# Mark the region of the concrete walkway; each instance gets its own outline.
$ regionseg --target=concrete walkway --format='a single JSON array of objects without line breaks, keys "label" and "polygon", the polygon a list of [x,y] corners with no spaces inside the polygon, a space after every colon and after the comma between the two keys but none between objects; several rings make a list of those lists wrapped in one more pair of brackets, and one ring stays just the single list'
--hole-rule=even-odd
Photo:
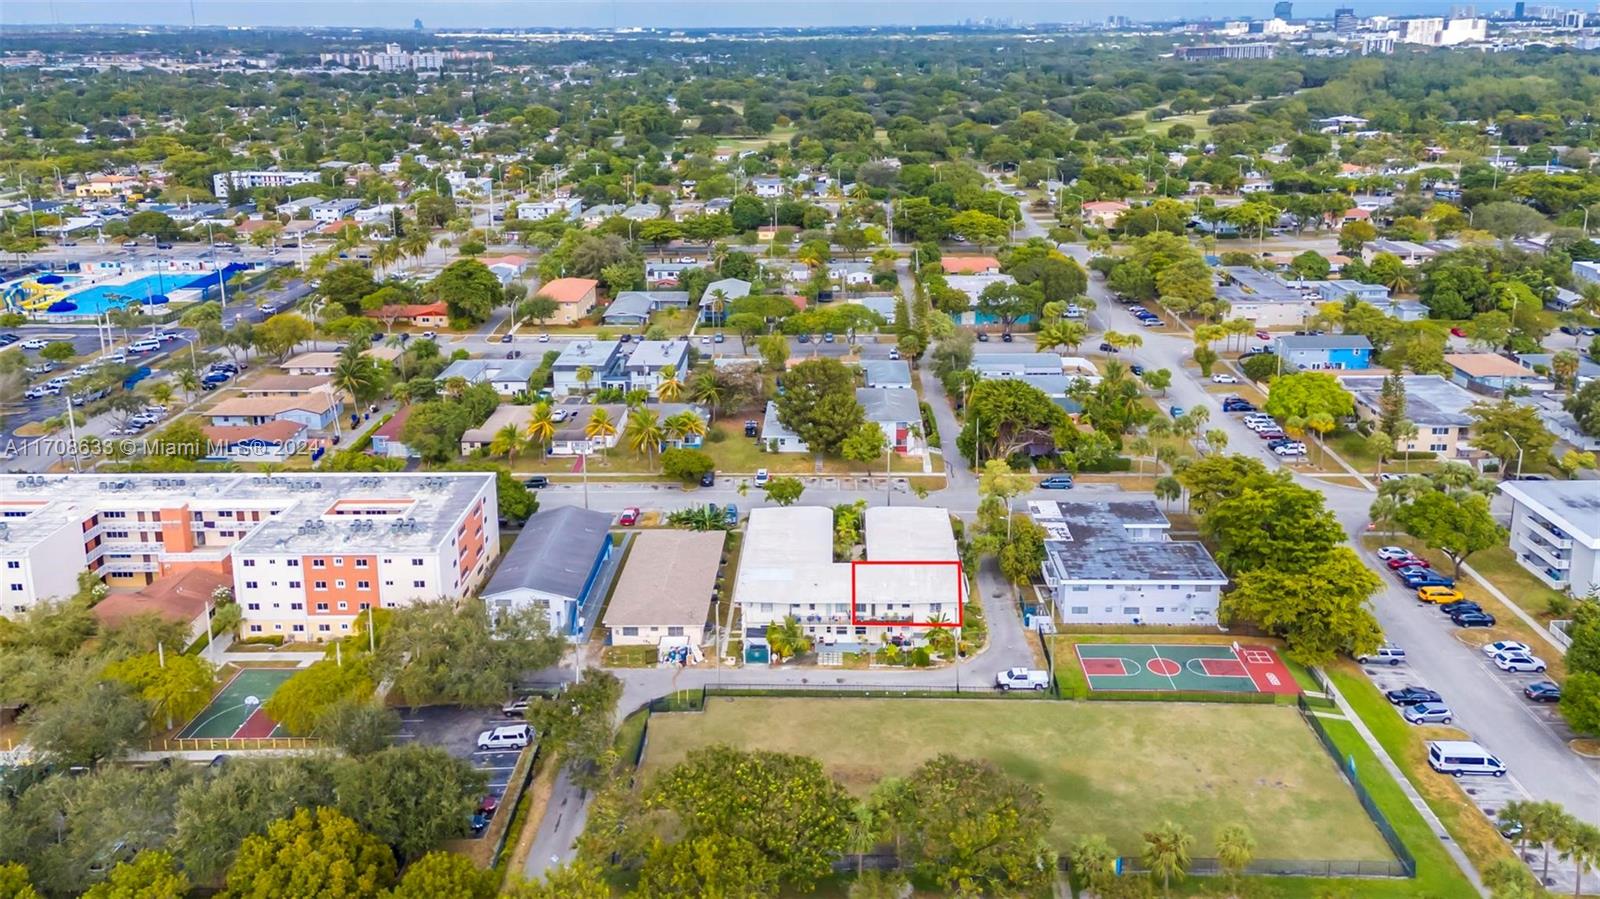
[{"label": "concrete walkway", "polygon": [[1389,774],[1399,786],[1401,790],[1427,823],[1461,871],[1481,894],[1487,895],[1487,891],[1469,859],[1405,775],[1395,761],[1390,757],[1363,720],[1348,704],[1344,697],[1331,682],[1324,680],[1328,693]]},{"label": "concrete walkway", "polygon": [[1565,656],[1566,649],[1549,633],[1548,629],[1513,601],[1486,577],[1467,564],[1463,562],[1462,571],[1474,578],[1481,586],[1521,620],[1559,656]]}]

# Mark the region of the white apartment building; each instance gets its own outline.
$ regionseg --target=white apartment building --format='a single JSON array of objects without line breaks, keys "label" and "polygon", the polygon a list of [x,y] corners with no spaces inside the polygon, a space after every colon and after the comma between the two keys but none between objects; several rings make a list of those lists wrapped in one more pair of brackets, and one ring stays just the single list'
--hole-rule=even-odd
[{"label": "white apartment building", "polygon": [[226,198],[232,189],[254,190],[259,188],[286,187],[302,184],[320,182],[320,173],[315,171],[240,170],[220,172],[213,175],[213,194],[220,198]]},{"label": "white apartment building", "polygon": [[1600,482],[1589,480],[1571,481],[1505,481],[1498,488],[1513,502],[1508,544],[1521,565],[1549,586],[1583,598],[1600,587]]},{"label": "white apartment building", "polygon": [[324,640],[348,634],[357,616],[368,607],[402,606],[418,600],[469,595],[483,583],[499,550],[496,486],[493,473],[320,474],[263,476],[233,474],[0,476],[0,558],[5,564],[0,616],[23,614],[37,602],[72,595],[79,572],[89,570],[113,587],[142,587],[169,576],[201,568],[230,578],[242,613],[244,636],[281,635],[290,640]]},{"label": "white apartment building", "polygon": [[516,207],[516,216],[518,220],[535,221],[556,218],[576,218],[581,215],[584,208],[580,197],[568,197],[544,201],[519,203]]},{"label": "white apartment building", "polygon": [[1153,500],[1096,502],[1029,501],[1029,515],[1047,531],[1046,557],[1041,570],[1059,621],[1070,624],[1216,625],[1221,589],[1229,582],[1203,545],[1193,541],[1172,541],[1168,535],[1170,523]]},{"label": "white apartment building", "polygon": [[863,528],[865,563],[905,562],[901,565],[854,564],[833,559],[834,512],[826,507],[753,508],[749,516],[734,595],[742,613],[747,643],[763,644],[766,626],[793,615],[818,646],[845,652],[879,648],[885,641],[914,646],[922,642],[932,622],[958,622],[967,593],[956,563],[959,557],[947,509],[915,507],[873,507],[866,510]]}]

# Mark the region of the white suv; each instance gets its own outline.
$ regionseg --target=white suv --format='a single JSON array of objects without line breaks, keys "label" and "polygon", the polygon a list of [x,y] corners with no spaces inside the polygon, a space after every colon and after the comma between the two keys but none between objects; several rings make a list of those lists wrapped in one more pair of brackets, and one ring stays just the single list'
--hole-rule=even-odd
[{"label": "white suv", "polygon": [[1524,652],[1502,652],[1493,657],[1494,664],[1502,670],[1510,672],[1522,672],[1543,673],[1546,669],[1545,663],[1537,657]]},{"label": "white suv", "polygon": [[519,750],[529,745],[532,740],[533,730],[528,724],[500,726],[480,733],[477,739],[477,748],[482,751],[493,750]]}]

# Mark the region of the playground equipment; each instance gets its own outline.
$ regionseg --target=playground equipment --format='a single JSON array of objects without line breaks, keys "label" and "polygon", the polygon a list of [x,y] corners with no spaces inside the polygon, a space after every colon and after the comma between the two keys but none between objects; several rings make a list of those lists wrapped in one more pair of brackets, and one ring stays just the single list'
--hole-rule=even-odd
[{"label": "playground equipment", "polygon": [[44,312],[53,304],[63,299],[67,292],[63,285],[59,280],[54,283],[41,283],[36,279],[16,282],[7,288],[4,295],[4,304],[7,311],[25,311]]}]

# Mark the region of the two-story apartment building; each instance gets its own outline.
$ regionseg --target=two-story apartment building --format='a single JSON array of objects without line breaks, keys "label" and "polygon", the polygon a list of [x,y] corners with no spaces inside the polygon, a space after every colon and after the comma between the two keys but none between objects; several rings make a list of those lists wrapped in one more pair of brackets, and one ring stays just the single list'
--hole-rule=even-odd
[{"label": "two-story apartment building", "polygon": [[1600,587],[1600,481],[1516,481],[1503,481],[1498,488],[1513,502],[1508,544],[1520,564],[1549,586],[1582,598]]},{"label": "two-story apartment building", "polygon": [[765,627],[792,615],[818,644],[844,650],[877,648],[890,639],[916,645],[924,640],[931,622],[957,622],[967,595],[955,564],[959,557],[947,509],[908,507],[871,507],[866,510],[863,528],[865,562],[901,562],[907,564],[854,566],[849,561],[834,561],[834,512],[825,506],[758,507],[750,512],[734,593],[746,630],[746,644],[765,644]]},{"label": "two-story apartment building", "polygon": [[[1472,419],[1465,410],[1481,398],[1440,375],[1402,375],[1406,398],[1406,417],[1418,429],[1414,437],[1397,443],[1396,451],[1407,453],[1433,453],[1443,458],[1454,458],[1469,448]],[[1357,418],[1370,421],[1381,418],[1381,394],[1384,377],[1368,376],[1342,376],[1341,383],[1354,396]]]},{"label": "two-story apartment building", "polygon": [[[619,378],[622,358],[622,344],[617,340],[604,341],[583,339],[575,341],[566,346],[552,365],[551,390],[557,396],[565,396],[597,389],[603,385],[606,380]],[[586,384],[579,377],[579,373],[585,370],[590,374]]]},{"label": "two-story apartment building", "polygon": [[1176,541],[1169,538],[1170,523],[1154,501],[1117,501],[1083,502],[1029,501],[1029,515],[1047,531],[1046,557],[1041,570],[1058,619],[1069,624],[1215,625],[1221,592],[1228,580],[1203,545],[1196,541]]},{"label": "two-story apartment building", "polygon": [[680,385],[686,382],[689,365],[688,360],[689,344],[687,339],[658,341],[639,341],[631,345],[632,349],[623,365],[623,371],[627,384],[627,389],[644,389],[656,397],[664,369],[671,369],[676,375]]},{"label": "two-story apartment building", "polygon": [[87,569],[110,586],[139,588],[198,568],[228,577],[242,613],[241,632],[248,636],[279,635],[294,640],[324,640],[347,635],[363,610],[469,595],[483,583],[499,547],[494,473],[318,473],[263,476],[228,474],[144,475],[41,475],[0,477],[0,557],[5,563],[0,615],[22,614],[39,601],[73,594],[78,573]]}]

